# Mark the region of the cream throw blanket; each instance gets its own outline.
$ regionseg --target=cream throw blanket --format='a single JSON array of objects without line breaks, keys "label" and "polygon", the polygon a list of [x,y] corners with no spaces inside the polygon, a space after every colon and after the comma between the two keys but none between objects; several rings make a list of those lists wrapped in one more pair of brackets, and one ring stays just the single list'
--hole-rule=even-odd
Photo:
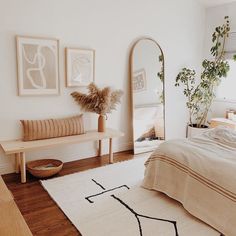
[{"label": "cream throw blanket", "polygon": [[216,129],[208,131],[202,135],[191,139],[183,139],[164,142],[159,147],[146,162],[146,170],[143,184],[144,188],[156,190],[163,192],[182,203],[185,209],[195,216],[212,226],[227,236],[236,236],[236,132],[223,128],[216,128]]}]

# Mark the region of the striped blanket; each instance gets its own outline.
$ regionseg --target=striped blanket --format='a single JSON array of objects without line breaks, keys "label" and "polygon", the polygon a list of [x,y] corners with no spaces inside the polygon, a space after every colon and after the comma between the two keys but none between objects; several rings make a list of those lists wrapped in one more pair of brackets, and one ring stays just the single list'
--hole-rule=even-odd
[{"label": "striped blanket", "polygon": [[182,203],[185,209],[193,215],[207,223],[222,233],[227,236],[236,236],[236,143],[236,133],[222,128],[216,128],[216,129],[208,131],[202,135],[191,139],[183,139],[167,141],[161,144],[155,152],[150,157],[146,163],[145,177],[143,183],[143,187],[163,192],[173,198]]}]

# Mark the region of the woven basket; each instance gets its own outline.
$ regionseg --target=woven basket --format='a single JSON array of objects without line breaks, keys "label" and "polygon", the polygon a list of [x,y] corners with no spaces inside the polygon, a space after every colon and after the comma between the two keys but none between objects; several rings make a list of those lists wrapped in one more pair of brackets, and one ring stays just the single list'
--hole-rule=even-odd
[{"label": "woven basket", "polygon": [[53,159],[40,159],[42,160],[37,160],[26,163],[27,169],[33,176],[40,178],[46,178],[52,176],[56,174],[61,170],[63,166],[63,162],[59,160]]}]

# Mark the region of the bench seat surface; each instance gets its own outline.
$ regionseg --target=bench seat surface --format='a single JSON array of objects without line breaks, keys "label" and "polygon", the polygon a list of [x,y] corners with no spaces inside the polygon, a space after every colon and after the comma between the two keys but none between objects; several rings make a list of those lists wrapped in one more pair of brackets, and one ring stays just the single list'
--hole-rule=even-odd
[{"label": "bench seat surface", "polygon": [[55,138],[41,140],[29,141],[23,142],[25,141],[19,140],[6,141],[0,142],[0,143],[6,155],[23,152],[30,151],[38,149],[49,148],[54,146],[78,143],[92,141],[105,139],[119,137],[125,135],[121,132],[116,130],[111,129],[107,129],[105,132],[89,131],[88,130],[85,134],[70,136]]}]

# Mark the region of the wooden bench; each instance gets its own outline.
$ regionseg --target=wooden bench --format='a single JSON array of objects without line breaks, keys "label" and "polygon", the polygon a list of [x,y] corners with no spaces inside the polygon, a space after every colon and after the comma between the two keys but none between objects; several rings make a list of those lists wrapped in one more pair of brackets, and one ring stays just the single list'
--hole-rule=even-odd
[{"label": "wooden bench", "polygon": [[0,228],[0,235],[19,236],[32,236],[32,234],[27,225],[16,204],[10,192],[7,188],[0,175]]},{"label": "wooden bench", "polygon": [[43,149],[70,144],[80,143],[84,142],[95,141],[99,141],[98,152],[98,156],[102,156],[102,139],[109,139],[109,162],[113,164],[113,157],[112,142],[113,138],[120,137],[125,134],[116,130],[110,129],[106,129],[106,132],[88,131],[84,134],[80,135],[70,136],[48,139],[32,141],[25,142],[21,140],[6,141],[0,142],[1,147],[6,155],[15,154],[15,169],[16,173],[21,172],[21,182],[24,183],[26,182],[26,158],[25,153],[29,151],[33,151]]}]

